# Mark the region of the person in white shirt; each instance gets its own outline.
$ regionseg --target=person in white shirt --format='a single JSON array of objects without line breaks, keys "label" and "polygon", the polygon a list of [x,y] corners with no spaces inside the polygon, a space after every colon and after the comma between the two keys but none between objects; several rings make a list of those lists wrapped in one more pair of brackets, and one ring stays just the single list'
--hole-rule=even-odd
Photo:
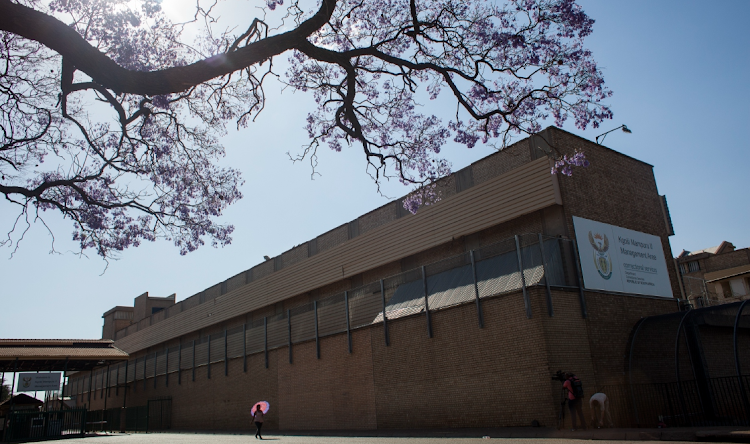
[{"label": "person in white shirt", "polygon": [[591,419],[592,423],[598,428],[604,427],[604,420],[606,415],[607,425],[609,427],[615,427],[611,418],[609,402],[607,395],[603,393],[596,393],[590,397],[589,405],[590,403]]}]

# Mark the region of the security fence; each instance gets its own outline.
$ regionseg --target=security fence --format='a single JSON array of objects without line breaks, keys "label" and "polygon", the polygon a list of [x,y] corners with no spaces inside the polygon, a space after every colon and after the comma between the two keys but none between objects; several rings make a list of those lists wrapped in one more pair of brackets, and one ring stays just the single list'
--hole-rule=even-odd
[{"label": "security fence", "polygon": [[85,409],[76,409],[72,410],[52,411],[12,411],[7,414],[7,429],[5,435],[5,442],[22,442],[80,436],[84,435],[84,427],[87,420],[87,413]]},{"label": "security fence", "polygon": [[712,378],[707,381],[711,391],[709,402],[711,408],[706,410],[699,382],[695,380],[688,380],[679,382],[605,386],[600,391],[608,395],[612,418],[616,427],[656,427],[660,425],[669,427],[706,426],[750,426],[750,417],[745,402],[750,395],[750,375],[742,375],[743,384],[735,377]]},{"label": "security fence", "polygon": [[634,328],[630,340],[626,364],[628,384],[619,388],[615,386],[603,389],[612,391],[615,397],[604,391],[612,400],[617,399],[624,425],[654,425],[660,416],[667,425],[693,426],[734,425],[750,425],[750,305],[745,301],[643,318]]},{"label": "security fence", "polygon": [[85,427],[86,432],[117,432],[121,431],[134,432],[144,432],[166,430],[171,429],[171,411],[172,397],[160,397],[148,400],[147,404],[143,406],[125,407],[91,411],[87,412]]},{"label": "security fence", "polygon": [[[185,376],[194,380],[196,367],[207,366],[207,377],[212,378],[212,371],[228,374],[228,360],[243,358],[243,369],[247,371],[247,356],[263,352],[268,367],[268,351],[284,347],[289,347],[289,362],[293,361],[294,344],[315,340],[320,358],[319,338],[342,333],[348,334],[350,353],[352,349],[351,331],[377,324],[383,324],[386,344],[388,340],[388,321],[402,317],[425,313],[427,335],[432,335],[431,312],[466,303],[476,304],[478,325],[483,326],[481,301],[485,298],[521,290],[527,316],[532,317],[531,304],[526,288],[538,285],[546,289],[547,315],[553,316],[554,310],[550,288],[555,287],[573,287],[579,289],[582,315],[586,314],[574,242],[568,239],[526,233],[353,289],[289,309],[279,315],[267,317],[172,347],[116,365],[98,369],[87,375],[71,379],[65,389],[65,396],[79,396],[84,401],[100,398],[127,385],[136,390],[157,384],[155,376],[165,376],[163,384],[180,383]],[[224,363],[223,368],[209,365]]]}]

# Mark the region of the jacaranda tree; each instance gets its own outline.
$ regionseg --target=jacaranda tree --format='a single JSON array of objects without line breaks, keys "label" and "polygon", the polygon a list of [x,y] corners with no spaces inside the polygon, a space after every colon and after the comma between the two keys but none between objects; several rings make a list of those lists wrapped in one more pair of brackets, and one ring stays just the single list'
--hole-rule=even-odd
[{"label": "jacaranda tree", "polygon": [[[184,255],[210,240],[213,245],[229,244],[233,227],[215,222],[225,208],[242,197],[240,171],[216,165],[225,152],[220,140],[230,126],[246,127],[265,106],[264,84],[272,79],[314,96],[316,104],[303,124],[311,140],[299,156],[313,158],[322,145],[337,151],[348,145],[361,149],[369,172],[376,182],[393,177],[419,191],[404,203],[411,211],[437,197],[432,194],[435,181],[450,171],[439,151],[449,139],[473,148],[477,142],[506,146],[515,135],[539,132],[541,120],[549,119],[560,125],[570,117],[580,129],[612,116],[602,101],[610,94],[583,39],[591,32],[593,22],[573,0],[517,0],[504,3],[482,0],[291,0],[266,0],[241,28],[224,28],[212,2],[194,4],[194,19],[178,24],[160,9],[160,0],[0,0],[0,191],[6,199],[1,211],[17,210],[17,219],[3,243],[15,246],[31,222],[44,222],[44,212],[56,211],[72,221],[81,252],[91,248],[106,259],[144,240],[171,239]],[[442,92],[455,102],[455,116],[448,121],[423,113],[417,99],[436,99]],[[567,158],[554,153],[556,168],[568,175],[571,167],[587,163],[581,153]],[[274,63],[286,67],[277,74]]]}]

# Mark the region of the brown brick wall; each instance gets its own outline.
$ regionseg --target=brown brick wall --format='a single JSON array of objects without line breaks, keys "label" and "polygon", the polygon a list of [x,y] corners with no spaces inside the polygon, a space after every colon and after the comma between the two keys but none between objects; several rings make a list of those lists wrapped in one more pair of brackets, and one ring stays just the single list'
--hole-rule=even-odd
[{"label": "brown brick wall", "polygon": [[364,215],[359,218],[359,226],[360,234],[364,234],[366,232],[390,222],[396,220],[398,212],[396,206],[398,202],[392,202],[376,209]]},{"label": "brown brick wall", "polygon": [[282,259],[282,266],[287,267],[297,263],[307,258],[308,256],[308,246],[306,242],[304,244],[297,246],[281,255]]},{"label": "brown brick wall", "polygon": [[321,341],[321,359],[317,359],[315,341],[292,345],[293,363],[289,364],[287,348],[278,353],[279,359],[278,390],[280,405],[283,410],[279,425],[282,429],[289,430],[340,429],[360,429],[371,430],[376,428],[375,389],[373,382],[373,362],[370,344],[370,334],[375,333],[377,328],[359,330],[353,334],[352,354],[348,353],[348,342],[345,333],[326,338]]},{"label": "brown brick wall", "polygon": [[750,263],[750,249],[743,249],[708,257],[704,260],[702,265],[705,265],[705,269],[701,270],[705,273],[736,267],[748,264]]},{"label": "brown brick wall", "polygon": [[549,379],[543,333],[538,319],[526,319],[521,293],[515,293],[482,302],[486,328],[479,329],[475,305],[470,304],[433,313],[434,338],[428,338],[425,314],[390,322],[391,345],[386,347],[379,335],[373,335],[373,359],[375,363],[393,363],[389,365],[376,365],[375,382],[378,411],[378,428],[424,428],[508,426],[527,426],[535,419],[546,425],[554,425],[555,412],[549,390]]},{"label": "brown brick wall", "polygon": [[226,291],[229,292],[241,287],[246,284],[246,272],[242,272],[234,276],[226,281]]},{"label": "brown brick wall", "polygon": [[[646,297],[626,297],[618,298],[608,294],[595,292],[585,292],[588,315],[589,343],[595,374],[595,383],[597,387],[627,383],[628,353],[628,344],[634,327],[641,318],[678,311],[676,300],[670,299],[661,299]],[[652,356],[652,362],[665,362],[661,359],[666,351],[654,342],[658,341],[666,342],[671,348],[673,357],[674,343],[673,337],[676,330],[675,324],[672,330],[666,329],[658,335],[646,337],[649,333],[645,330],[639,333],[641,340],[645,342],[643,351],[648,352],[649,346],[662,355]],[[644,355],[638,354],[637,359],[645,359]],[[673,375],[673,367],[667,369]],[[665,379],[672,381],[674,377]]]},{"label": "brown brick wall", "polygon": [[348,240],[348,226],[349,225],[345,224],[321,235],[317,239],[317,249],[318,253],[322,252],[342,243]]},{"label": "brown brick wall", "polygon": [[489,156],[473,164],[472,165],[472,172],[475,186],[526,163],[531,160],[528,140],[522,140],[504,149],[500,152]]},{"label": "brown brick wall", "polygon": [[274,260],[268,260],[252,268],[252,274],[253,280],[258,280],[269,275],[274,272]]},{"label": "brown brick wall", "polygon": [[[250,430],[248,410],[254,401],[265,399],[273,405],[265,428],[290,430],[313,429],[361,429],[526,426],[536,419],[546,426],[556,426],[562,384],[549,378],[557,369],[575,372],[583,381],[587,397],[604,384],[621,383],[623,363],[631,322],[643,316],[670,311],[673,302],[634,297],[586,293],[589,317],[582,319],[578,291],[553,290],[554,317],[548,317],[545,289],[535,286],[529,290],[533,318],[527,319],[521,291],[482,300],[485,327],[480,330],[474,303],[432,312],[433,338],[428,338],[425,314],[389,321],[390,345],[385,345],[382,324],[353,331],[353,354],[348,354],[346,333],[320,338],[321,359],[317,359],[314,340],[293,345],[293,363],[289,365],[289,350],[285,347],[269,352],[269,366],[266,370],[263,352],[248,356],[248,373],[242,372],[242,358],[229,360],[229,376],[224,376],[224,362],[212,364],[210,380],[205,365],[196,369],[194,383],[191,370],[183,370],[181,385],[175,372],[169,375],[169,387],[165,377],[140,381],[128,389],[127,406],[145,405],[150,398],[172,396],[173,428],[179,430]],[[124,389],[109,389],[107,408],[123,406]],[[105,408],[101,389],[92,396],[91,410]],[[88,402],[86,394],[80,402]]]},{"label": "brown brick wall", "polygon": [[[705,358],[705,362],[708,372],[710,378],[736,377],[736,369],[734,357],[733,328],[729,327],[721,327],[704,325],[699,327],[701,347]],[[738,330],[738,348],[740,360],[740,367],[744,375],[750,373],[750,353],[745,352],[750,349],[750,333],[745,327]],[[688,375],[688,379],[692,379],[692,375]]]},{"label": "brown brick wall", "polygon": [[550,128],[554,145],[564,153],[571,154],[577,149],[585,152],[587,158],[591,164],[588,168],[577,168],[571,178],[560,174],[560,186],[570,237],[575,238],[572,215],[598,221],[661,237],[664,256],[666,260],[674,297],[679,297],[680,291],[668,236],[666,222],[664,218],[652,166],[553,127]]}]

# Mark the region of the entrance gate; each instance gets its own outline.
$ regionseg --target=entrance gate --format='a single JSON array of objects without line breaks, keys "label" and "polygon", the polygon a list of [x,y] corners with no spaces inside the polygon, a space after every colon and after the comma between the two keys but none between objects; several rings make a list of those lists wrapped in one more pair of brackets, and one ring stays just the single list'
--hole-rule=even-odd
[{"label": "entrance gate", "polygon": [[157,430],[167,430],[171,428],[171,413],[172,397],[165,397],[163,398],[157,398],[149,400],[147,405],[148,427],[148,431]]},{"label": "entrance gate", "polygon": [[8,426],[5,437],[5,442],[23,442],[33,440],[56,439],[85,435],[86,409],[75,409],[75,410],[31,412],[12,411],[7,414]]}]

